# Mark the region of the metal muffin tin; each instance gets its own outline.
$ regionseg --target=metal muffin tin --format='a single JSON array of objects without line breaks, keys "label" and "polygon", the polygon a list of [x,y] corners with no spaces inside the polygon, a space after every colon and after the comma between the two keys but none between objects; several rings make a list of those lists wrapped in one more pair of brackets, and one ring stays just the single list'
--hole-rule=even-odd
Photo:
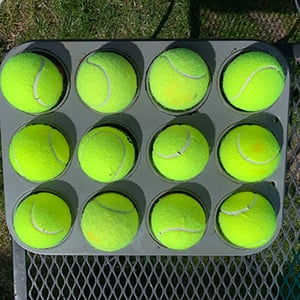
[{"label": "metal muffin tin", "polygon": [[[284,187],[289,95],[290,82],[288,65],[284,57],[276,47],[262,42],[249,40],[211,40],[207,41],[197,40],[174,40],[151,41],[134,40],[108,41],[30,41],[14,48],[5,57],[0,70],[9,58],[20,52],[33,51],[44,53],[60,62],[65,69],[66,75],[65,95],[60,104],[50,111],[40,115],[31,115],[14,109],[1,95],[1,130],[6,220],[11,234],[18,243],[29,251],[45,254],[103,255],[107,254],[122,255],[248,255],[262,250],[273,242],[281,227],[283,216]],[[163,51],[175,47],[186,47],[198,52],[208,64],[211,78],[209,90],[205,99],[200,106],[191,111],[183,113],[171,113],[159,108],[152,101],[147,89],[147,71],[153,59]],[[122,54],[131,61],[136,69],[139,81],[139,89],[134,103],[123,112],[109,115],[100,114],[90,109],[80,100],[75,87],[76,72],[81,61],[92,52],[98,50],[106,50],[115,51]],[[253,113],[242,112],[231,107],[223,97],[220,86],[221,74],[227,63],[242,51],[247,51],[253,49],[265,51],[275,56],[281,64],[286,74],[284,91],[276,103],[264,111]],[[277,170],[265,181],[251,184],[235,181],[225,174],[218,162],[217,150],[219,142],[223,135],[231,126],[243,123],[260,124],[267,127],[274,133],[281,145],[281,161]],[[28,123],[42,122],[54,125],[63,131],[69,140],[72,148],[72,155],[69,165],[63,174],[55,180],[39,184],[25,180],[14,171],[9,161],[8,150],[10,141],[16,130]],[[136,237],[130,245],[116,252],[103,252],[95,249],[87,243],[81,232],[80,221],[83,210],[90,198],[102,191],[119,191],[129,196],[135,204],[140,214],[140,227]],[[132,133],[136,140],[139,152],[136,165],[131,173],[123,180],[107,184],[96,182],[85,175],[81,169],[77,157],[77,150],[80,139],[90,129],[99,124],[114,124],[124,127]],[[218,207],[227,196],[238,190],[249,190],[261,193],[267,197],[274,207],[277,215],[277,229],[274,237],[267,245],[254,249],[243,249],[231,245],[223,239],[218,230],[216,218]],[[150,164],[149,150],[154,135],[165,126],[174,123],[184,123],[193,125],[201,130],[206,137],[210,147],[210,155],[208,163],[203,172],[195,178],[186,182],[176,182],[167,180],[158,175]],[[52,191],[63,197],[70,206],[73,216],[73,225],[70,232],[64,241],[56,247],[45,249],[37,249],[29,247],[18,240],[13,228],[13,214],[19,202],[27,195],[36,191]],[[157,197],[169,191],[185,191],[195,196],[204,207],[207,217],[207,228],[201,240],[192,248],[182,251],[168,249],[156,242],[149,231],[149,215]]]}]

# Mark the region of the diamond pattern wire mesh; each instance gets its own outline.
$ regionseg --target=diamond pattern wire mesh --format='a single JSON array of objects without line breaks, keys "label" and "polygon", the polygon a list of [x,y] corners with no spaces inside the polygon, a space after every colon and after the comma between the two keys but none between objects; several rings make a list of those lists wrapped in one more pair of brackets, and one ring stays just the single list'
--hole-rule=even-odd
[{"label": "diamond pattern wire mesh", "polygon": [[23,299],[90,299],[207,299],[211,300],[216,299],[299,299],[300,291],[300,242],[299,238],[300,228],[300,126],[300,66],[295,66],[292,72],[296,75],[293,81],[290,105],[289,139],[288,148],[286,186],[287,190],[284,206],[284,221],[282,229],[276,241],[267,249],[255,255],[240,257],[184,257],[178,256],[172,257],[140,256],[142,257],[126,256],[46,256],[26,252],[27,294]]}]

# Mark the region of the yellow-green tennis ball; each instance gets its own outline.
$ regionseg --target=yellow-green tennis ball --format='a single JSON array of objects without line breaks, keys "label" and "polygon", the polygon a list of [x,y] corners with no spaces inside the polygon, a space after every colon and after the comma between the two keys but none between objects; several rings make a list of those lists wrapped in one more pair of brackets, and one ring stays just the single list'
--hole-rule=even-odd
[{"label": "yellow-green tennis ball", "polygon": [[280,146],[275,136],[267,129],[261,126],[255,125],[240,125],[230,130],[222,139],[219,148],[219,157],[221,164],[226,172],[234,178],[241,181],[250,182],[260,181],[270,176],[278,167],[280,160]]},{"label": "yellow-green tennis ball", "polygon": [[259,194],[248,191],[236,193],[227,198],[221,205],[218,215],[218,221],[219,227],[224,237],[231,243],[237,246],[245,248],[256,248],[266,244],[273,238],[276,228],[276,215],[273,207],[266,198]]},{"label": "yellow-green tennis ball", "polygon": [[65,238],[71,228],[72,218],[69,207],[63,199],[54,194],[47,192],[41,192],[32,194],[27,197],[20,203],[15,212],[13,220],[13,224],[16,235],[23,243],[31,247],[41,249],[53,247],[61,243]]},{"label": "yellow-green tennis ball", "polygon": [[10,104],[20,110],[29,113],[38,114],[52,109],[60,100],[63,92],[63,76],[55,64],[47,58],[45,56],[30,52],[25,52],[11,57],[3,66],[0,76],[0,85],[3,95]]},{"label": "yellow-green tennis ball", "polygon": [[188,180],[193,178],[202,172],[208,162],[209,154],[209,146],[203,134],[197,129],[189,125],[180,124],[182,125],[172,125],[161,131],[155,139],[153,143],[151,157],[154,166],[161,175],[168,179],[179,181]]},{"label": "yellow-green tennis ball", "polygon": [[82,101],[88,106],[94,110],[101,113],[116,113],[125,110],[133,101],[137,92],[137,75],[131,63],[121,55],[113,52],[100,51],[91,55],[80,64],[76,78],[76,85],[78,93]]},{"label": "yellow-green tennis ball", "polygon": [[112,192],[105,192],[95,197],[88,203],[84,209],[81,220],[81,226],[82,232],[87,241],[95,248],[102,251],[110,252],[117,251],[125,247],[131,243],[135,237],[137,233],[139,225],[139,218],[137,210],[130,199],[120,193]]},{"label": "yellow-green tennis ball", "polygon": [[266,109],[272,105],[280,96],[283,90],[285,82],[285,74],[279,62],[270,54],[260,51],[250,51],[242,54],[238,56],[227,66],[223,75],[222,87],[225,97],[232,106],[242,110],[252,112]]},{"label": "yellow-green tennis ball", "polygon": [[181,192],[174,192],[163,196],[156,202],[151,212],[150,219],[150,225],[154,236],[161,244],[168,248],[176,250],[185,250],[193,246],[199,242],[205,231],[206,227],[206,217],[203,209],[199,202],[189,195]]},{"label": "yellow-green tennis ball", "polygon": [[9,157],[11,164],[16,172],[27,180],[35,182],[40,182],[52,180],[61,174],[65,170],[70,158],[70,147],[65,137],[61,132],[49,125],[41,124],[33,124],[25,127],[18,131],[13,137],[9,146]]},{"label": "yellow-green tennis ball", "polygon": [[148,78],[148,85],[152,96],[157,103],[164,108],[173,111],[183,111],[188,110],[198,105],[203,99],[207,92],[210,78],[208,68],[205,62],[199,54],[187,48],[176,48],[165,51],[155,58],[149,69]]},{"label": "yellow-green tennis ball", "polygon": [[109,126],[103,126],[92,129],[84,136],[80,142],[78,150],[78,159],[81,167],[85,174],[97,181],[106,183],[122,179],[131,171],[135,163],[136,157],[136,153],[132,138],[125,132],[117,128]]}]

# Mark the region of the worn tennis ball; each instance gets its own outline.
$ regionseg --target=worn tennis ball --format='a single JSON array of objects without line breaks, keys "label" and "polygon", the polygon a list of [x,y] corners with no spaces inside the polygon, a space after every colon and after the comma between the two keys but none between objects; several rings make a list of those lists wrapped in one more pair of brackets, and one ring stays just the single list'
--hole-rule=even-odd
[{"label": "worn tennis ball", "polygon": [[276,228],[276,215],[273,207],[267,199],[260,194],[248,191],[244,191],[242,192],[238,192],[228,197],[222,204],[218,213],[218,223],[222,234],[229,242],[237,246],[245,248],[256,248],[266,244],[273,238]]},{"label": "worn tennis ball", "polygon": [[246,111],[252,112],[266,109],[272,105],[280,96],[283,90],[285,82],[285,74],[281,65],[276,58],[266,52],[258,51],[251,51],[238,55],[226,68],[223,75],[222,86],[224,94],[229,103],[236,108]]},{"label": "worn tennis ball", "polygon": [[38,182],[48,181],[53,179],[60,175],[65,170],[70,158],[70,147],[68,142],[62,133],[52,126],[44,124],[32,124],[26,126],[18,131],[13,137],[9,146],[9,158],[12,166],[17,173],[29,181]]},{"label": "worn tennis ball", "polygon": [[82,101],[88,106],[94,110],[101,113],[116,113],[125,110],[133,101],[137,92],[137,75],[131,63],[121,55],[113,52],[101,51],[88,56],[80,65],[76,77],[76,83],[77,91]]},{"label": "worn tennis ball", "polygon": [[264,180],[272,174],[278,167],[280,160],[280,146],[275,136],[267,129],[258,125],[240,125],[227,132],[220,142],[219,151],[219,158],[222,166],[229,175],[238,180],[246,182],[252,182]]},{"label": "worn tennis ball", "polygon": [[152,147],[151,155],[152,161],[154,166],[161,175],[168,179],[178,181],[188,180],[193,178],[202,172],[208,162],[209,154],[209,146],[203,134],[197,129],[189,125],[181,124],[175,124],[163,129],[154,140]]},{"label": "worn tennis ball", "polygon": [[158,199],[151,212],[150,219],[150,224],[154,237],[165,247],[176,250],[185,250],[193,246],[199,242],[205,231],[206,227],[206,218],[204,210],[198,201],[189,195],[181,192],[176,192],[164,195]]},{"label": "worn tennis ball", "polygon": [[3,95],[12,106],[24,112],[35,114],[45,112],[56,106],[62,96],[63,90],[63,76],[62,74],[54,63],[44,56],[33,52],[24,52],[9,58],[2,68],[0,76],[0,85]]},{"label": "worn tennis ball", "polygon": [[125,247],[131,243],[135,237],[137,233],[139,225],[139,218],[137,210],[130,199],[122,194],[114,192],[105,192],[99,195],[98,195],[91,200],[84,209],[81,220],[81,226],[82,232],[87,241],[95,248],[102,251],[111,252],[119,250]]},{"label": "worn tennis ball", "polygon": [[71,228],[72,218],[69,207],[63,199],[52,193],[46,192],[39,192],[28,196],[20,203],[15,212],[13,219],[13,224],[16,235],[23,243],[31,247],[41,249],[53,247],[61,243],[65,238]]},{"label": "worn tennis ball", "polygon": [[204,98],[207,92],[210,80],[209,71],[207,65],[200,55],[192,50],[185,48],[175,48],[163,52],[155,58],[150,67],[148,74],[148,84],[150,92],[155,101],[163,108],[173,111],[183,111],[191,109],[199,104]]},{"label": "worn tennis ball", "polygon": [[101,126],[91,130],[81,139],[78,150],[78,159],[81,167],[85,174],[97,181],[106,183],[122,179],[129,173],[135,164],[136,154],[135,148],[132,137],[130,136],[122,130],[111,126]]}]

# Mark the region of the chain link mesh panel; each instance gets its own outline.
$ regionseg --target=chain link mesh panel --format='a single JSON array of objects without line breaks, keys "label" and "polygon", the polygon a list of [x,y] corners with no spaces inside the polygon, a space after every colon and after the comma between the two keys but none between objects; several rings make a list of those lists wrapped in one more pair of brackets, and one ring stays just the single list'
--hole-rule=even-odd
[{"label": "chain link mesh panel", "polygon": [[[119,256],[45,256],[26,252],[26,276],[27,282],[25,299],[43,300],[52,299],[144,299],[219,299],[299,299],[300,291],[300,242],[299,238],[300,228],[300,125],[300,66],[293,63],[292,68],[293,79],[290,103],[289,132],[286,184],[286,197],[284,205],[284,220],[282,229],[275,242],[267,249],[255,255],[239,257],[217,257],[177,256],[173,257],[163,256]],[[19,299],[23,299],[23,295],[19,295]],[[15,279],[16,285],[19,279]]]}]

